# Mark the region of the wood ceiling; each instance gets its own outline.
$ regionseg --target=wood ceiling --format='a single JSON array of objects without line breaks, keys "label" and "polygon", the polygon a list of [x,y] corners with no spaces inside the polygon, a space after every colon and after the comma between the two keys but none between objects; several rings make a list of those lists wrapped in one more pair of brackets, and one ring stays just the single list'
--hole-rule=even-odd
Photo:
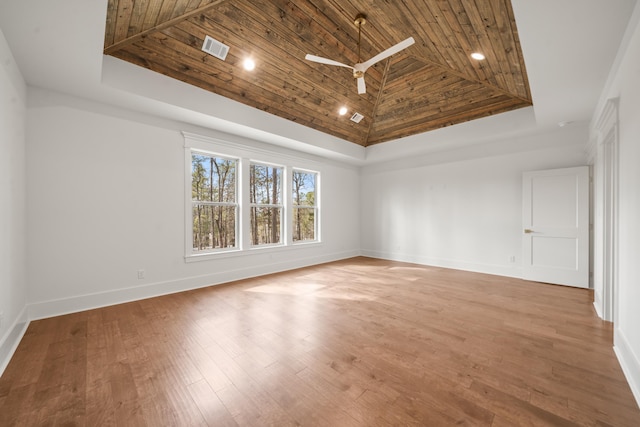
[{"label": "wood ceiling", "polygon": [[[104,53],[138,65],[276,115],[363,146],[367,146],[479,118],[532,105],[524,63],[510,0],[407,0],[403,1],[327,0],[288,1],[282,0],[225,1],[221,0],[108,0]],[[410,36],[417,40],[415,44],[370,68],[366,73],[367,94],[358,96],[355,80],[350,69],[309,62],[303,58],[308,53],[352,65],[358,62],[358,31],[353,19],[360,13],[367,14],[367,23],[362,28],[361,57],[364,61]],[[201,50],[205,34],[231,47],[224,62]],[[246,56],[252,56],[258,65],[253,72],[245,71],[241,65]],[[469,55],[477,50],[487,57],[482,62],[471,59]],[[355,111],[365,118],[358,124],[349,120]],[[338,108],[347,105],[348,115],[338,116]]]}]

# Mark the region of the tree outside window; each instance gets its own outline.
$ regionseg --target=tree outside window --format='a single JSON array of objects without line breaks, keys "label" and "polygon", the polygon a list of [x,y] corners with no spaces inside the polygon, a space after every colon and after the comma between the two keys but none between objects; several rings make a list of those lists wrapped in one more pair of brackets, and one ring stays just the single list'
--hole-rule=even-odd
[{"label": "tree outside window", "polygon": [[252,163],[250,166],[250,181],[249,185],[250,199],[250,238],[252,246],[282,243],[282,237],[281,228],[283,212],[282,190],[283,168],[275,166]]},{"label": "tree outside window", "polygon": [[191,158],[192,174],[191,186],[192,196],[192,229],[193,249],[194,253],[210,251],[221,249],[237,248],[237,225],[238,211],[236,178],[237,166],[237,160],[219,157],[202,153],[192,152]]},{"label": "tree outside window", "polygon": [[[190,262],[237,256],[257,248],[278,251],[290,245],[320,242],[320,181],[320,173],[304,168],[305,160],[287,156],[283,158],[245,147],[184,132],[185,142],[185,261]],[[300,162],[295,166],[288,161]],[[259,159],[259,155],[265,155],[265,159]]]},{"label": "tree outside window", "polygon": [[293,242],[317,240],[317,203],[316,199],[317,183],[317,173],[298,171],[294,170],[292,176],[293,230]]}]

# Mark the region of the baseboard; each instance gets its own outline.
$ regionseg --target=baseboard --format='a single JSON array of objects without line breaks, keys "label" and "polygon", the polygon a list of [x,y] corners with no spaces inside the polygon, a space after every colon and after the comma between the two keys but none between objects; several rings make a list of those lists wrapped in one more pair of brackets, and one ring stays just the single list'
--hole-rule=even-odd
[{"label": "baseboard", "polygon": [[25,306],[20,313],[12,326],[2,338],[0,341],[0,377],[1,377],[9,363],[19,344],[29,324],[27,317],[27,307]]},{"label": "baseboard", "polygon": [[640,407],[640,360],[629,344],[623,332],[616,327],[614,330],[614,350],[629,385],[639,407]]},{"label": "baseboard", "polygon": [[480,273],[517,278],[522,278],[522,269],[518,266],[509,267],[507,266],[466,262],[462,261],[402,254],[387,252],[367,250],[362,250],[361,253],[364,256],[388,260],[412,263],[429,266],[447,268]]},{"label": "baseboard", "polygon": [[593,305],[595,309],[595,311],[599,318],[604,319],[603,314],[602,294],[594,287],[592,287],[593,291],[593,299],[594,297]]},{"label": "baseboard", "polygon": [[266,264],[204,275],[153,283],[135,287],[115,289],[114,290],[28,304],[28,319],[33,320],[46,318],[93,309],[123,303],[216,285],[263,275],[300,268],[353,257],[360,255],[360,251],[346,251],[322,256],[316,256],[277,263]]},{"label": "baseboard", "polygon": [[599,301],[594,300],[593,304],[595,312],[600,319],[604,319],[603,316],[603,315],[600,309],[601,307],[601,305]]}]

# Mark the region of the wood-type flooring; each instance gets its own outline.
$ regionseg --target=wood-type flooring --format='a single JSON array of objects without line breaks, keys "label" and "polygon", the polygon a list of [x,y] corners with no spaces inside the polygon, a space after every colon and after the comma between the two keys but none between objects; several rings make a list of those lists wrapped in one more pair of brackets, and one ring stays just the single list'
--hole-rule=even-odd
[{"label": "wood-type flooring", "polygon": [[401,425],[440,426],[640,426],[640,412],[612,349],[612,325],[597,318],[592,306],[592,293],[588,290],[528,282],[516,279],[360,257],[352,259],[32,322],[0,381],[0,426],[308,426],[378,426]]}]

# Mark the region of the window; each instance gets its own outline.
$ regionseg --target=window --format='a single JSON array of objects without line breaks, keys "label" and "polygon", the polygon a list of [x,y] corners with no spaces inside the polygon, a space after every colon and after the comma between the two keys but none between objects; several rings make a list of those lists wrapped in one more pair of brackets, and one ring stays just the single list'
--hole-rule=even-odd
[{"label": "window", "polygon": [[292,176],[292,183],[293,231],[293,242],[317,240],[317,203],[316,199],[317,183],[317,173],[307,172],[294,170]]},{"label": "window", "polygon": [[319,186],[320,172],[306,168],[318,164],[311,160],[285,153],[183,132],[184,137],[185,219],[185,262],[192,262],[241,256],[249,252],[301,250],[299,243],[311,246],[320,243],[320,191]]},{"label": "window", "polygon": [[237,234],[238,212],[236,176],[237,172],[237,160],[199,152],[192,151],[191,155],[192,231],[192,253],[201,253],[224,249],[237,249]]},{"label": "window", "polygon": [[283,168],[274,166],[251,163],[250,168],[249,190],[250,196],[250,239],[252,245],[278,244],[282,243],[282,238],[281,227],[284,208],[282,197]]}]

